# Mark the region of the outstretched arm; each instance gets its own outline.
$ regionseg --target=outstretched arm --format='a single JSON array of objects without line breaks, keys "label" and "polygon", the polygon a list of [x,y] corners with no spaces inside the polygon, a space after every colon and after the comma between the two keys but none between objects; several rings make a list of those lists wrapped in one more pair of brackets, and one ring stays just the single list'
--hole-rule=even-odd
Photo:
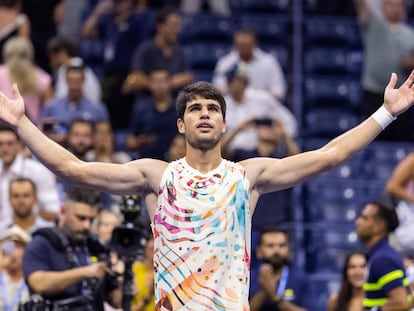
[{"label": "outstretched arm", "polygon": [[401,199],[414,204],[414,195],[407,188],[410,182],[414,181],[414,152],[412,152],[398,164],[394,170],[392,175],[388,181],[386,187],[386,191],[391,195],[399,199]]},{"label": "outstretched arm", "polygon": [[166,164],[161,161],[149,159],[138,160],[124,164],[116,164],[97,162],[85,162],[80,160],[64,148],[46,137],[26,116],[24,112],[24,102],[16,85],[13,85],[13,99],[10,99],[0,92],[0,119],[9,126],[13,128],[24,142],[27,147],[32,151],[35,157],[57,175],[66,181],[94,188],[103,191],[119,194],[128,194],[137,192],[142,193],[149,190],[157,191],[162,172]]},{"label": "outstretched arm", "polygon": [[397,76],[393,73],[389,83],[385,89],[384,100],[384,104],[377,112],[357,126],[334,139],[326,145],[319,149],[284,158],[279,160],[275,159],[252,159],[241,162],[242,165],[246,167],[247,174],[255,192],[262,193],[288,188],[311,177],[329,169],[332,169],[351,157],[371,142],[381,132],[387,121],[391,120],[411,107],[414,101],[414,69],[410,75],[400,88],[396,89]]}]

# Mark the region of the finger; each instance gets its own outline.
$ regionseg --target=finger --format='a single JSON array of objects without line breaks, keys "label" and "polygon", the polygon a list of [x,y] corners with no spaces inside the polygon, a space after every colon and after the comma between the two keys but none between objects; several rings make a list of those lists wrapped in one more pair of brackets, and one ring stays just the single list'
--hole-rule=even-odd
[{"label": "finger", "polygon": [[[398,79],[396,74],[392,72],[390,80],[387,86],[386,85],[386,89],[394,89],[396,85]],[[407,79],[405,83],[407,83],[408,79]]]},{"label": "finger", "polygon": [[414,80],[414,69],[413,69],[410,74],[406,81],[407,84],[408,82],[408,86],[411,87],[413,86]]},{"label": "finger", "polygon": [[18,88],[17,84],[15,82],[12,86],[12,90],[13,98],[16,99],[22,100],[23,99]]}]

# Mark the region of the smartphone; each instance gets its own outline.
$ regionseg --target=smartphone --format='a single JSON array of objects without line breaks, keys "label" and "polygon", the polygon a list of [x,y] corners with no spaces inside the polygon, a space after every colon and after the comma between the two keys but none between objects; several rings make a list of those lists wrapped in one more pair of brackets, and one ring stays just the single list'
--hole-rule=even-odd
[{"label": "smartphone", "polygon": [[268,118],[257,118],[259,119],[255,119],[254,122],[256,126],[271,126],[272,124],[272,119]]}]

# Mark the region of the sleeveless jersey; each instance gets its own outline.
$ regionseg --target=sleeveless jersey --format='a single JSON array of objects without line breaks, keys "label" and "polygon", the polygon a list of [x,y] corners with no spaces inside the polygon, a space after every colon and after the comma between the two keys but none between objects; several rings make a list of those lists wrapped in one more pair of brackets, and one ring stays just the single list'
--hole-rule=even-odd
[{"label": "sleeveless jersey", "polygon": [[154,236],[154,254],[156,310],[192,310],[196,311],[209,310],[249,310],[248,296],[249,284],[251,219],[249,204],[249,182],[241,165],[223,159],[220,166],[204,175],[189,166],[185,159],[180,159],[169,164],[162,177],[157,208],[152,225]]}]

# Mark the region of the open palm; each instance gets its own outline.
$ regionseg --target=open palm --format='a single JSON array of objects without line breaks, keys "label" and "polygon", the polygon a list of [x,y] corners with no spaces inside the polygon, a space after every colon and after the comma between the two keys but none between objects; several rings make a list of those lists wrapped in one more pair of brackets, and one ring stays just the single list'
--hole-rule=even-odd
[{"label": "open palm", "polygon": [[24,115],[25,110],[24,106],[24,102],[22,97],[18,89],[16,84],[13,85],[13,99],[6,96],[0,91],[0,119],[8,125],[14,128]]},{"label": "open palm", "polygon": [[395,89],[395,86],[397,82],[397,76],[394,72],[391,76],[390,81],[385,89],[384,98],[384,102],[386,107],[393,116],[397,116],[405,111],[413,105],[414,101],[414,69],[406,80],[399,88]]}]

